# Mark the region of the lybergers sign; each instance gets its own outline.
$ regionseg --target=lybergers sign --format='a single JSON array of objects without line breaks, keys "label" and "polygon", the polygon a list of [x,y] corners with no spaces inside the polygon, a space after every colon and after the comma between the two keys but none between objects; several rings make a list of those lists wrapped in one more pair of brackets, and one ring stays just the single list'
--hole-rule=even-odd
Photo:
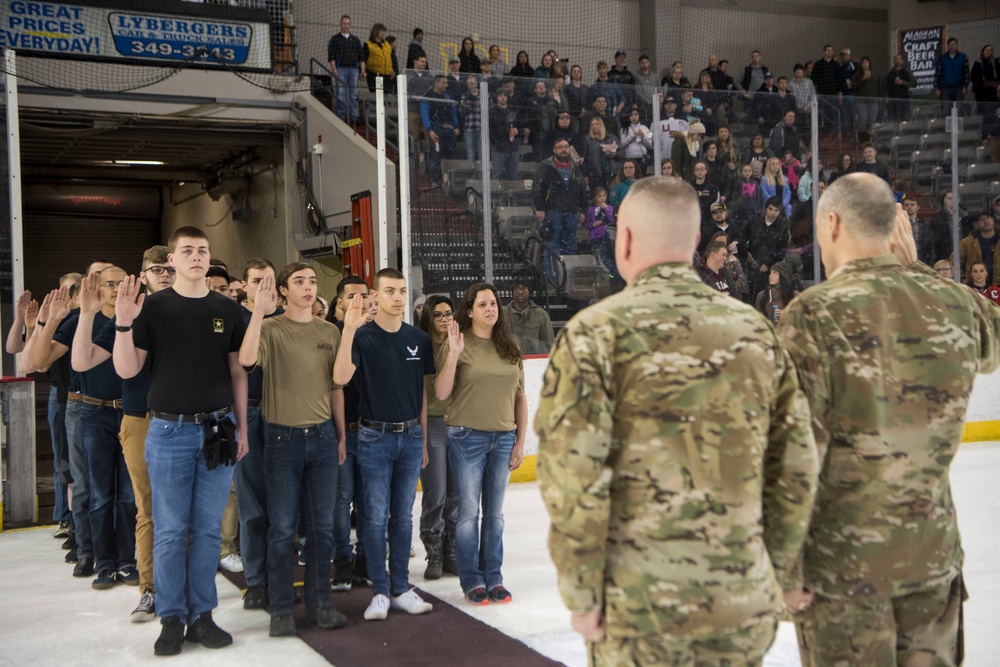
[{"label": "lybergers sign", "polygon": [[[28,55],[94,60],[123,60],[138,64],[161,64],[165,62],[190,61],[209,66],[229,66],[251,71],[271,71],[272,58],[270,14],[265,10],[199,4],[169,0],[154,2],[126,2],[111,0],[84,0],[76,3],[11,0],[0,4],[0,48],[10,48]],[[139,6],[150,11],[135,11]]]}]

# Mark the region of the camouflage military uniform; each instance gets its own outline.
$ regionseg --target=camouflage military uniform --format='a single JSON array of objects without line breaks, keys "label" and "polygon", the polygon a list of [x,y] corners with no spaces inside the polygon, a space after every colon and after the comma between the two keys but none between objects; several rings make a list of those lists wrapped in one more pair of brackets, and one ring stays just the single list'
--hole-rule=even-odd
[{"label": "camouflage military uniform", "polygon": [[921,650],[936,655],[934,665],[955,665],[960,651],[958,610],[963,593],[960,576],[963,557],[947,471],[959,445],[964,417],[977,372],[992,372],[1000,362],[1000,309],[962,285],[943,279],[920,262],[904,269],[891,254],[850,262],[832,275],[828,281],[803,293],[786,307],[779,328],[811,404],[816,442],[824,465],[802,563],[804,586],[816,592],[816,600],[798,624],[805,665],[903,665],[911,653]]},{"label": "camouflage military uniform", "polygon": [[730,651],[740,665],[753,664],[771,643],[782,603],[780,579],[801,548],[819,467],[805,400],[792,365],[767,321],[749,307],[703,284],[690,265],[662,264],[643,271],[628,288],[574,316],[557,338],[546,374],[535,428],[539,435],[539,480],[552,523],[549,541],[563,599],[573,613],[603,607],[607,639],[592,648],[596,664],[645,663],[649,656],[679,656],[663,664],[686,664],[680,656],[714,656],[694,664],[724,664],[718,651]]}]

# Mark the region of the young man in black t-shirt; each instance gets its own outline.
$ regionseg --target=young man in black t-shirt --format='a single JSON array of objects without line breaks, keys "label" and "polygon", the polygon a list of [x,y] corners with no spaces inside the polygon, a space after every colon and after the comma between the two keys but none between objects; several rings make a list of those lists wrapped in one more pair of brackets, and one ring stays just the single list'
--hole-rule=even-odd
[{"label": "young man in black t-shirt", "polygon": [[[430,337],[421,330],[403,322],[407,290],[405,277],[396,269],[383,269],[376,274],[375,283],[378,312],[368,324],[363,300],[358,294],[353,297],[345,314],[343,335],[334,366],[333,382],[343,386],[356,377],[360,396],[358,442],[358,461],[364,478],[365,550],[372,565],[368,573],[372,582],[373,600],[364,615],[366,620],[385,620],[390,606],[414,615],[432,611],[432,605],[421,599],[408,585],[408,563],[412,534],[412,511],[420,469],[427,464],[426,421],[427,404],[424,392],[424,377],[436,373]],[[385,534],[389,534],[390,561],[388,578],[380,565],[385,559]]]},{"label": "young man in black t-shirt", "polygon": [[209,290],[204,279],[210,260],[209,242],[202,229],[182,226],[169,238],[169,259],[177,272],[174,286],[145,298],[138,280],[130,275],[120,287],[116,307],[117,320],[113,359],[116,370],[123,379],[138,375],[148,356],[150,363],[150,388],[148,398],[151,420],[146,441],[146,458],[153,495],[154,543],[154,580],[162,629],[153,651],[159,656],[179,653],[185,639],[216,649],[232,643],[232,637],[213,623],[211,611],[218,605],[215,580],[221,537],[221,523],[234,468],[224,460],[210,470],[205,457],[205,441],[216,423],[234,419],[240,437],[237,458],[247,453],[246,432],[247,377],[237,357],[245,329],[237,302]]}]

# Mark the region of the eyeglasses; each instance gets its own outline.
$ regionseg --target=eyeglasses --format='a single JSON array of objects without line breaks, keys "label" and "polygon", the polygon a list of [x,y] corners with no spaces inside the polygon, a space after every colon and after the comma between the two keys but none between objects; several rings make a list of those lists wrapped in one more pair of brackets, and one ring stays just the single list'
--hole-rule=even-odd
[{"label": "eyeglasses", "polygon": [[166,272],[167,274],[172,276],[176,274],[176,269],[172,267],[164,267],[162,266],[155,265],[147,267],[144,271],[158,276]]},{"label": "eyeglasses", "polygon": [[443,312],[432,312],[433,319],[438,320],[444,320],[453,318],[453,311],[445,311]]},{"label": "eyeglasses", "polygon": [[110,281],[103,283],[101,283],[101,287],[103,287],[109,290],[116,290],[121,285],[123,281]]}]

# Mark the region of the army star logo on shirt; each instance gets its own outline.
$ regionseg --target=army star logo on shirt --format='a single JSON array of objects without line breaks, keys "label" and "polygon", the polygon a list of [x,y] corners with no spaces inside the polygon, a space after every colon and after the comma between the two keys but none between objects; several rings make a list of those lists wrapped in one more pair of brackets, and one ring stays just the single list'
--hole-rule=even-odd
[{"label": "army star logo on shirt", "polygon": [[221,318],[213,318],[213,332],[218,333],[224,333],[224,320]]}]

